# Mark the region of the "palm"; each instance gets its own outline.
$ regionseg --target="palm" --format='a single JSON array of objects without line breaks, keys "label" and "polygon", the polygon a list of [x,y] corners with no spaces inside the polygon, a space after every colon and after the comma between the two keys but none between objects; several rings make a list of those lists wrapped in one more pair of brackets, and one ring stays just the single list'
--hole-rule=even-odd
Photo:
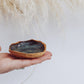
[{"label": "palm", "polygon": [[46,51],[46,52],[42,57],[34,59],[18,59],[12,56],[8,53],[0,53],[0,73],[3,73],[11,71],[11,70],[23,68],[29,66],[40,63],[46,60],[51,59],[52,54],[50,52]]}]

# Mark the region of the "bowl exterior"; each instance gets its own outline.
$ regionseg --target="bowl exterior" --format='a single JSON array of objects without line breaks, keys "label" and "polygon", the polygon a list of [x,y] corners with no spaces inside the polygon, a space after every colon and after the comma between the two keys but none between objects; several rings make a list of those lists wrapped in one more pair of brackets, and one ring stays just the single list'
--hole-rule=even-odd
[{"label": "bowl exterior", "polygon": [[9,50],[9,51],[11,54],[12,55],[19,58],[37,58],[43,56],[45,54],[45,50],[44,52],[34,53],[24,53],[15,51]]}]

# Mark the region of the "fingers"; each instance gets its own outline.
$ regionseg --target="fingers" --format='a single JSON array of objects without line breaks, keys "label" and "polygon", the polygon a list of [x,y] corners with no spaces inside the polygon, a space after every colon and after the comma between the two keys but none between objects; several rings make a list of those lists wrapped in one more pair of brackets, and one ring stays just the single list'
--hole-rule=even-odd
[{"label": "fingers", "polygon": [[0,53],[0,58],[8,58],[9,57],[9,53]]},{"label": "fingers", "polygon": [[52,53],[48,51],[41,57],[36,59],[32,59],[31,64],[32,65],[40,63],[46,60],[50,60],[52,55]]},{"label": "fingers", "polygon": [[34,59],[28,60],[30,59],[23,59],[15,60],[12,65],[12,66],[14,69],[18,69],[22,68],[36,64],[43,62],[43,61],[51,59],[52,53],[48,51],[46,51],[46,52],[42,57]]}]

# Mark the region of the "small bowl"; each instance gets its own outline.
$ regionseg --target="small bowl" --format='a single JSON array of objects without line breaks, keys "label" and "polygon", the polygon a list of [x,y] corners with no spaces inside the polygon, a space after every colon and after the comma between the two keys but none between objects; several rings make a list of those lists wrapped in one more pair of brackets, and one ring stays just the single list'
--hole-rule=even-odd
[{"label": "small bowl", "polygon": [[36,40],[32,39],[30,40],[25,41],[21,41],[11,44],[9,47],[9,52],[14,56],[20,58],[37,58],[42,56],[42,54],[43,56],[46,51],[46,44],[41,41]]}]

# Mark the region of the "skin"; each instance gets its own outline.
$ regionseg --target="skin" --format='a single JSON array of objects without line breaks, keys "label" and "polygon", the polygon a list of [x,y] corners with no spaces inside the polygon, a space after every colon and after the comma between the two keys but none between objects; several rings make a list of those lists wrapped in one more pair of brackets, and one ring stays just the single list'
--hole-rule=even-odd
[{"label": "skin", "polygon": [[[18,59],[10,55],[12,54],[8,53],[0,53],[0,74],[6,73],[16,69],[19,69],[33,65],[41,63],[44,61],[49,60],[51,59],[52,53],[48,51],[46,51],[46,52],[42,57],[33,59]],[[1,52],[1,48],[0,46],[0,50]]]}]

